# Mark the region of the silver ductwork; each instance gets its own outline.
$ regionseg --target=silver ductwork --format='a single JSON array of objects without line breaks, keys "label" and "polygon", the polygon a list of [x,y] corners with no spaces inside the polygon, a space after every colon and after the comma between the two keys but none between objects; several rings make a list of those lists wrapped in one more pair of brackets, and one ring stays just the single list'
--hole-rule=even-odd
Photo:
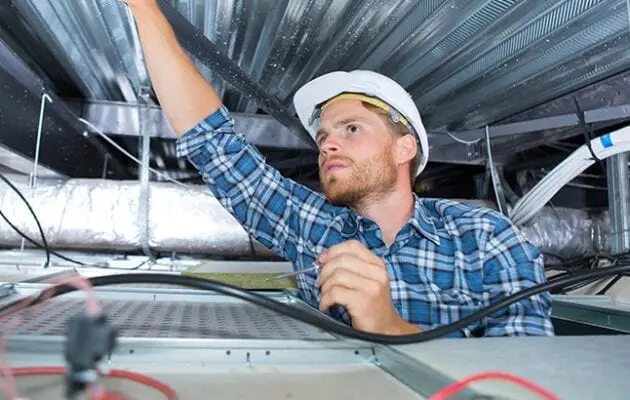
[{"label": "silver ductwork", "polygon": [[546,256],[546,262],[572,259],[610,252],[610,239],[611,229],[610,220],[607,212],[595,214],[578,209],[574,209],[554,207],[545,207],[532,219],[520,228],[524,235],[538,247]]},{"label": "silver ductwork", "polygon": [[[256,241],[251,241],[247,233],[208,191],[204,185],[181,187],[167,183],[153,182],[149,184],[148,211],[148,225],[139,222],[142,208],[139,183],[135,181],[73,179],[67,180],[40,180],[36,189],[29,189],[25,177],[11,177],[36,211],[50,245],[59,248],[121,251],[140,250],[144,239],[154,251],[188,253],[235,257],[252,255],[252,245],[256,256],[274,256],[271,252]],[[581,210],[558,208],[544,208],[537,216],[521,228],[525,236],[540,248],[544,253],[566,259],[596,254],[609,250],[610,223],[607,214],[593,215]],[[16,194],[5,185],[1,185],[0,208],[22,231],[39,241],[38,229],[27,209]],[[19,246],[22,238],[0,219],[0,245]],[[476,204],[492,207],[490,203],[472,200]],[[147,232],[141,232],[142,226],[148,226]]]},{"label": "silver ductwork", "polygon": [[[47,240],[51,247],[59,248],[116,251],[140,250],[145,239],[152,250],[160,252],[177,252],[231,257],[252,256],[252,247],[255,256],[274,256],[271,252],[256,241],[250,241],[250,237],[240,225],[202,185],[185,188],[168,183],[153,182],[149,184],[148,204],[142,205],[140,195],[141,185],[136,181],[95,180],[87,179],[53,180],[39,180],[35,189],[30,189],[24,177],[10,177],[31,204],[41,222]],[[40,236],[33,218],[20,198],[3,182],[0,186],[0,208],[18,228],[40,243]],[[22,238],[0,218],[0,245],[19,246]],[[141,224],[139,218],[142,207],[148,207],[148,224]],[[142,232],[142,225],[147,226],[147,232]]]}]

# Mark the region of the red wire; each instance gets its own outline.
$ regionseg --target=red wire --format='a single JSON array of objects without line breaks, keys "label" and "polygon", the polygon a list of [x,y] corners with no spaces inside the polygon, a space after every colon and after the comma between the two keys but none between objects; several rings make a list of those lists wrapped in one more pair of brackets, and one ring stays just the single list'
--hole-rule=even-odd
[{"label": "red wire", "polygon": [[[3,321],[0,326],[5,329],[0,330],[0,390],[6,393],[8,398],[20,398],[14,378],[11,373],[5,355],[6,340],[11,332],[18,327],[18,323],[10,324],[15,320],[10,320],[8,324]],[[86,305],[86,310],[89,315],[98,315],[101,311],[101,306],[89,280],[77,273],[74,273],[70,276],[63,276],[46,282],[56,282],[59,284],[68,284],[76,287],[77,289],[84,290],[87,296]],[[29,307],[38,298],[32,295],[25,298],[13,307],[0,314],[0,320],[15,314]],[[39,306],[40,306],[51,297],[53,291],[47,290],[42,293]],[[19,322],[24,321],[21,317]],[[20,317],[20,314],[13,317]]]},{"label": "red wire", "polygon": [[485,372],[473,375],[451,384],[447,386],[439,392],[430,397],[429,400],[443,400],[447,399],[463,389],[467,386],[473,383],[485,380],[491,380],[491,379],[511,382],[521,386],[539,395],[546,400],[559,400],[559,397],[534,383],[523,378],[502,372]]},{"label": "red wire", "polygon": [[[146,375],[124,370],[113,369],[104,375],[108,377],[126,379],[152,388],[162,393],[169,400],[178,400],[177,392],[171,387]],[[64,367],[23,367],[11,368],[12,376],[19,377],[45,375],[63,375],[66,371]],[[111,393],[106,393],[105,396],[99,396],[98,400],[121,400],[126,399]],[[91,400],[97,400],[92,398]]]}]

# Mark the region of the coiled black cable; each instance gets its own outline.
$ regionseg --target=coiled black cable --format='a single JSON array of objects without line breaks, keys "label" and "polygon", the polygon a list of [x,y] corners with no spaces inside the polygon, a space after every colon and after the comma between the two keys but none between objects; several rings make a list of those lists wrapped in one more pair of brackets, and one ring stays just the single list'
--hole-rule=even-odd
[{"label": "coiled black cable", "polygon": [[[534,295],[549,291],[554,288],[570,285],[583,281],[608,276],[616,275],[630,271],[630,264],[624,264],[576,273],[567,273],[548,282],[536,285],[509,296],[491,305],[455,322],[425,332],[397,336],[371,333],[358,330],[317,313],[310,313],[260,294],[225,283],[189,276],[174,275],[154,273],[108,275],[89,278],[93,287],[117,284],[170,284],[212,291],[240,299],[326,331],[332,334],[336,334],[347,338],[389,345],[400,345],[424,342],[442,337],[462,329],[512,304]],[[40,303],[42,300],[68,293],[78,289],[68,285],[57,285],[44,290],[37,296],[33,297],[26,307]],[[0,318],[5,316],[20,308],[20,304],[25,299],[20,299],[0,307]]]}]

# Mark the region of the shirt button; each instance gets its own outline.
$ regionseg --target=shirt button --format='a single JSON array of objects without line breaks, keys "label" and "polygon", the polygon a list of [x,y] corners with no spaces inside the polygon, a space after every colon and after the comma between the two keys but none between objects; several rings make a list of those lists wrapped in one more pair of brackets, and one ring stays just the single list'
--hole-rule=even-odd
[{"label": "shirt button", "polygon": [[358,230],[358,225],[357,223],[354,219],[350,218],[345,222],[343,229],[342,227],[342,233],[345,237],[349,237],[354,236],[357,234]]}]

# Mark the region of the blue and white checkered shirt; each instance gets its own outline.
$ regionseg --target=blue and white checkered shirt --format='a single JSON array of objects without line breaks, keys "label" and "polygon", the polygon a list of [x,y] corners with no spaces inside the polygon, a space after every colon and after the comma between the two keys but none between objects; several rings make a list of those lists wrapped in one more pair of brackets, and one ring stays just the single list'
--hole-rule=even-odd
[{"label": "blue and white checkered shirt", "polygon": [[[348,208],[330,205],[324,196],[286,178],[266,163],[262,154],[239,133],[235,132],[232,118],[224,106],[179,138],[177,145],[178,156],[188,158],[199,171],[213,194],[253,237],[299,269],[311,267],[319,253],[334,245],[352,239],[360,241],[386,262],[393,304],[401,317],[425,330],[456,321],[506,296],[545,281],[542,254],[519,233],[505,217],[493,210],[442,199],[422,199],[416,196],[413,218],[400,230],[393,244],[388,248],[381,238],[379,227],[372,221],[357,214]],[[469,337],[480,333],[486,336],[529,335],[554,335],[550,318],[551,300],[548,292],[519,302],[453,335],[457,337]],[[302,298],[313,307],[319,308],[319,291],[316,282],[317,272],[299,275],[297,282]],[[330,312],[333,317],[345,323],[351,323],[345,308],[336,306]]]}]

